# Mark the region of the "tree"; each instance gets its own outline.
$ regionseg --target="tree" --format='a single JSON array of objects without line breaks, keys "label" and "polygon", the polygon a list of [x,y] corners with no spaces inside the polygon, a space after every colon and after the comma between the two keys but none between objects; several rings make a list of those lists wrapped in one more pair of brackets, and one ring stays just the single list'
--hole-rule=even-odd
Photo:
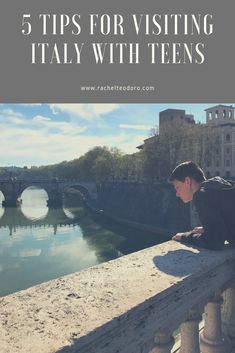
[{"label": "tree", "polygon": [[215,159],[215,151],[217,142],[215,136],[215,128],[198,124],[194,125],[183,122],[175,122],[171,124],[165,124],[162,126],[160,135],[154,134],[150,140],[149,138],[143,149],[144,157],[144,175],[149,180],[166,180],[176,165],[187,160],[192,160],[196,162],[201,166],[212,163]]}]

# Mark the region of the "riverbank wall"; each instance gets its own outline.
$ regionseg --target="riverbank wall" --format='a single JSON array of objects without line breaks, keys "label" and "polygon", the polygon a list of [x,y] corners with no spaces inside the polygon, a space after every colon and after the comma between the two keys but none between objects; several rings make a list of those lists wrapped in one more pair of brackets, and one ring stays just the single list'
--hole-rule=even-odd
[{"label": "riverbank wall", "polygon": [[189,229],[190,225],[190,210],[188,206],[182,203],[182,201],[176,198],[174,189],[170,185],[164,184],[150,184],[136,183],[104,183],[98,187],[98,204],[105,214],[116,217],[120,220],[128,221],[130,225],[135,223],[148,228],[150,231],[156,229],[168,232],[175,231],[183,231]]},{"label": "riverbank wall", "polygon": [[87,206],[99,217],[107,217],[121,223],[147,231],[165,234],[170,236],[175,232],[181,232],[190,229],[191,218],[190,217],[190,208],[188,204],[185,204],[175,196],[175,192],[172,186],[160,183],[156,184],[147,184],[134,182],[130,183],[119,182],[107,182],[97,185],[97,200],[86,199]]}]

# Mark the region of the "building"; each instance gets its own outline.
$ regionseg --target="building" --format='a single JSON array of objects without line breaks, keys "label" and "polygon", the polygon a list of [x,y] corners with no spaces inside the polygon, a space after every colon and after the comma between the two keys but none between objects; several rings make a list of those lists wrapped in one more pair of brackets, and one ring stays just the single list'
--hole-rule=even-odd
[{"label": "building", "polygon": [[194,116],[192,115],[186,114],[185,110],[175,109],[167,109],[165,110],[160,112],[159,115],[159,135],[164,127],[165,126],[174,123],[184,123],[192,125],[196,124],[195,123]]},{"label": "building", "polygon": [[159,137],[163,132],[164,128],[166,129],[169,125],[182,123],[182,124],[186,123],[184,124],[194,125],[195,123],[194,116],[192,115],[186,114],[185,110],[175,109],[167,109],[165,110],[160,112],[159,115],[159,128],[158,133],[144,140],[144,143],[136,147],[139,149],[143,149],[148,143],[148,145],[150,144],[159,143]]},{"label": "building", "polygon": [[[205,163],[203,167],[206,173],[207,177],[218,175],[219,176],[223,176],[227,178],[235,177],[235,112],[235,108],[232,106],[221,105],[217,105],[210,108],[206,109],[206,125],[214,129],[215,147],[213,152],[213,158]],[[206,155],[208,151],[205,151],[205,155]]]},{"label": "building", "polygon": [[[206,109],[206,123],[202,124],[196,124],[193,115],[186,114],[185,110],[171,109],[167,109],[159,113],[159,133],[144,140],[143,144],[136,148],[141,149],[150,144],[155,144],[157,150],[164,139],[160,138],[170,130],[172,134],[168,134],[169,156],[169,170],[177,164],[185,160],[192,160],[200,164],[204,171],[207,177],[220,176],[227,178],[235,178],[235,107],[224,105],[217,105]],[[185,130],[185,134],[182,134],[182,130]],[[181,132],[179,128],[181,126]]]}]

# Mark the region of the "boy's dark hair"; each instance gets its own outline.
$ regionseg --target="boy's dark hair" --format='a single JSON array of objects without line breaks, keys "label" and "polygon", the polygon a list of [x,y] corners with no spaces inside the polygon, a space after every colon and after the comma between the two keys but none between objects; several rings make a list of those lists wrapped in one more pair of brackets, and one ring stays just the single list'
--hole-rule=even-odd
[{"label": "boy's dark hair", "polygon": [[187,161],[180,164],[174,169],[169,178],[169,182],[176,180],[183,182],[184,182],[185,178],[188,177],[192,178],[194,180],[199,183],[204,182],[202,181],[206,180],[203,170],[195,163],[191,161]]}]

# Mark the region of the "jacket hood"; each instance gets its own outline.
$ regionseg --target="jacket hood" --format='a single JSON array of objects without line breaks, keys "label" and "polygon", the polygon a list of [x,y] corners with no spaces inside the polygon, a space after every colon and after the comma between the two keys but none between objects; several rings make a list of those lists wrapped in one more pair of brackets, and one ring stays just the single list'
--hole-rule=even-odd
[{"label": "jacket hood", "polygon": [[231,189],[235,189],[235,183],[231,181],[228,181],[220,177],[217,176],[206,180],[201,184],[201,188],[205,189],[222,190]]}]

